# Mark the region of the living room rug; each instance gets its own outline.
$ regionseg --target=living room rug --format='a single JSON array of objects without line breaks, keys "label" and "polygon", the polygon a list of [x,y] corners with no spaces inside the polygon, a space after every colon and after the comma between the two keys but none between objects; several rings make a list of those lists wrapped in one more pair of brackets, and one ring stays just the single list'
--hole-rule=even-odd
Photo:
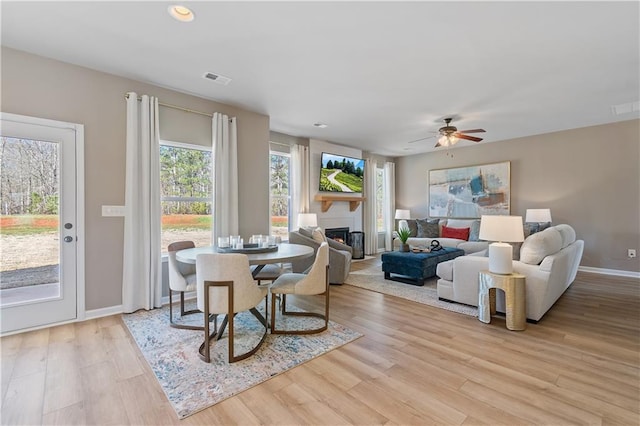
[{"label": "living room rug", "polygon": [[[228,364],[228,326],[221,340],[211,346],[211,363],[206,363],[199,358],[198,349],[203,340],[203,331],[169,328],[168,306],[158,309],[123,315],[123,320],[151,368],[180,420],[224,400],[303,363],[337,348],[363,335],[330,320],[328,330],[318,334],[302,336],[268,334],[264,343],[256,354],[244,360],[232,364]],[[236,314],[235,354],[243,353],[254,345],[261,335],[258,329],[262,326],[249,312]],[[318,327],[318,318],[286,317],[283,323],[279,315],[278,323],[285,327]],[[185,323],[197,324],[203,317],[199,314],[185,316]],[[188,304],[188,310],[194,307],[193,301]],[[295,310],[295,306],[288,306],[291,310]],[[260,310],[264,313],[264,305]]]},{"label": "living room rug", "polygon": [[437,277],[433,277],[429,279],[425,280],[424,286],[417,286],[384,279],[384,273],[380,265],[352,272],[351,271],[344,284],[351,285],[373,291],[402,298],[435,307],[471,316],[477,316],[477,308],[472,306],[439,300],[437,294]]}]

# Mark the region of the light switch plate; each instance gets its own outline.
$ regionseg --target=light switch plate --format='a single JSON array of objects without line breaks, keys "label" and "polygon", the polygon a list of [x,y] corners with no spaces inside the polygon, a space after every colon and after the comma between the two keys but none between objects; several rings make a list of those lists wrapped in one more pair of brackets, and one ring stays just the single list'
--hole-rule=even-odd
[{"label": "light switch plate", "polygon": [[102,208],[102,216],[105,217],[124,217],[125,215],[125,206],[115,206],[103,205]]}]

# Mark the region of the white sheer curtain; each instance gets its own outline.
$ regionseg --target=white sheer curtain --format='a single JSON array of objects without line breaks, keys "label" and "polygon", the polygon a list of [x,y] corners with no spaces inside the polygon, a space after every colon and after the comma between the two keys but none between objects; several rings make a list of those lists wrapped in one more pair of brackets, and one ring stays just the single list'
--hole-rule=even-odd
[{"label": "white sheer curtain", "polygon": [[159,159],[159,139],[158,102],[157,98],[143,95],[139,103],[137,93],[129,92],[127,96],[126,163],[124,238],[122,298],[123,312],[130,313],[140,309],[150,309],[161,307],[162,286],[161,275],[161,221]]},{"label": "white sheer curtain", "polygon": [[365,254],[373,255],[377,253],[378,245],[377,222],[376,208],[377,204],[376,195],[377,166],[376,161],[372,158],[367,158],[365,162],[365,173],[364,177],[365,183],[365,196],[366,200],[363,207],[363,224],[365,235]]},{"label": "white sheer curtain", "polygon": [[392,162],[385,162],[384,169],[384,191],[385,197],[384,208],[385,234],[385,251],[393,251],[393,235],[395,211],[395,164]]},{"label": "white sheer curtain", "polygon": [[212,147],[214,154],[214,166],[213,170],[214,180],[214,196],[213,243],[216,244],[218,236],[238,235],[239,229],[238,184],[237,137],[236,117],[230,118],[226,115],[215,112],[212,118]]},{"label": "white sheer curtain", "polygon": [[310,181],[309,150],[307,146],[299,145],[294,145],[291,150],[291,222],[290,229],[294,230],[299,228],[297,219],[298,213],[309,213],[310,194],[309,189]]}]

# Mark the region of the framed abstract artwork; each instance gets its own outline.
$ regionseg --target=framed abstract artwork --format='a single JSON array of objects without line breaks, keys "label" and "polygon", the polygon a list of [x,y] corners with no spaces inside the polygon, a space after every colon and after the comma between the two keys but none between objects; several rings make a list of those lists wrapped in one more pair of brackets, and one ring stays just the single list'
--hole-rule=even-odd
[{"label": "framed abstract artwork", "polygon": [[510,215],[510,161],[444,169],[429,170],[428,196],[429,200],[429,216],[445,218],[479,218],[483,215]]}]

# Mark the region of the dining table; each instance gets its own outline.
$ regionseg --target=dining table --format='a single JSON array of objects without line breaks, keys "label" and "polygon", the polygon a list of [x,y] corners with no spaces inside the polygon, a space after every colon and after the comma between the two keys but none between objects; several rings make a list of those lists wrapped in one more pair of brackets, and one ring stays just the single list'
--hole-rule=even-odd
[{"label": "dining table", "polygon": [[[249,264],[257,266],[252,270],[252,274],[255,278],[260,271],[268,264],[287,263],[299,259],[311,256],[314,254],[313,248],[305,245],[285,243],[281,243],[276,246],[278,249],[269,251],[258,249],[255,250],[247,249],[237,251],[248,256]],[[206,246],[181,250],[176,252],[176,259],[181,262],[195,265],[198,254],[213,253],[224,253],[233,251],[222,250],[215,246]]]}]

